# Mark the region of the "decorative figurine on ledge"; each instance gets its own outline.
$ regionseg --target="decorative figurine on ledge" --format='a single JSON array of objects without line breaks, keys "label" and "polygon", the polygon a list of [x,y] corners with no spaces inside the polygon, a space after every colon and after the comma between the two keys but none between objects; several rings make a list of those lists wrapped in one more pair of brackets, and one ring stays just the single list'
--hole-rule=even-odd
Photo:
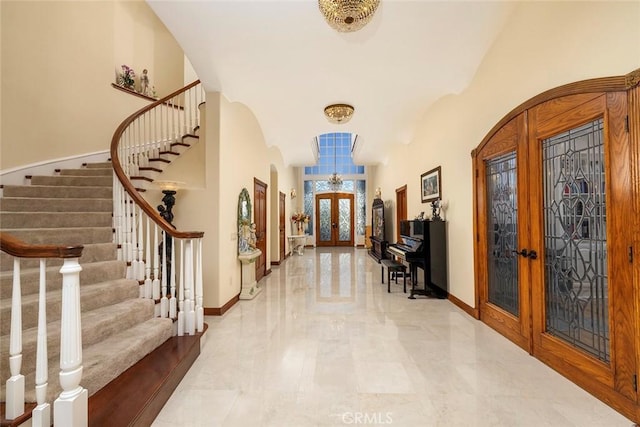
[{"label": "decorative figurine on ledge", "polygon": [[144,69],[141,76],[140,77],[140,92],[141,94],[146,96],[150,96],[150,90],[149,83],[148,70]]},{"label": "decorative figurine on ledge", "polygon": [[257,248],[256,243],[257,245],[256,229],[256,225],[255,223],[251,223],[249,230],[249,235],[248,244],[250,249],[252,250],[256,250]]},{"label": "decorative figurine on ledge", "polygon": [[441,203],[440,199],[436,199],[431,203],[432,211],[432,220],[435,221],[440,221],[443,219],[440,217]]}]

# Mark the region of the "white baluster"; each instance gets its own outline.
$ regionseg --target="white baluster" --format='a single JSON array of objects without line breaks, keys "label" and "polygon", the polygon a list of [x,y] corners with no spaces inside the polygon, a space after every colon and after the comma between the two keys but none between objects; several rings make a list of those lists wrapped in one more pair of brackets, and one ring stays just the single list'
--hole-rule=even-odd
[{"label": "white baluster", "polygon": [[175,296],[176,290],[177,261],[176,257],[175,248],[175,238],[172,239],[171,252],[172,267],[171,270],[171,296],[169,302],[169,318],[175,319],[177,315],[177,300]]},{"label": "white baluster", "polygon": [[192,238],[186,241],[185,254],[185,301],[186,321],[185,330],[187,334],[194,335],[196,325],[194,301],[193,299],[194,295],[194,262],[193,257],[194,251]]},{"label": "white baluster", "polygon": [[62,277],[62,296],[60,354],[60,384],[63,391],[54,403],[54,426],[88,426],[88,392],[80,384],[82,377],[82,342],[79,274],[82,269],[78,262],[78,258],[67,258],[60,270]]},{"label": "white baluster", "polygon": [[203,297],[202,265],[202,237],[196,241],[197,248],[196,255],[196,276],[195,280],[196,290],[196,308],[195,312],[196,318],[196,328],[198,332],[204,332],[204,320]]},{"label": "white baluster", "polygon": [[154,228],[154,244],[153,249],[154,255],[153,260],[154,258],[154,278],[152,284],[152,297],[155,301],[160,298],[160,281],[159,277],[160,273],[159,268],[159,256],[158,252],[159,248],[158,235],[158,228],[157,223]]},{"label": "white baluster", "polygon": [[49,403],[46,402],[46,397],[48,385],[48,362],[47,339],[46,300],[46,263],[45,259],[40,259],[39,305],[37,338],[36,361],[35,386],[37,406],[32,410],[32,427],[51,427],[51,409]]},{"label": "white baluster", "polygon": [[21,373],[22,353],[22,312],[20,266],[20,259],[14,258],[12,293],[10,336],[9,360],[11,377],[6,382],[6,403],[5,418],[9,420],[13,420],[24,413],[24,377]]},{"label": "white baluster", "polygon": [[150,219],[147,215],[146,220],[146,270],[145,268],[146,274],[144,288],[144,298],[151,299],[152,297],[152,288],[151,269],[153,256],[152,255],[151,246],[150,223]]},{"label": "white baluster", "polygon": [[138,261],[138,274],[136,278],[139,282],[145,279],[145,272],[144,249],[143,223],[144,213],[142,209],[143,208],[139,208],[138,221],[137,219],[138,229],[138,253],[137,257]]},{"label": "white baluster", "polygon": [[125,215],[124,220],[124,226],[125,230],[124,235],[124,241],[123,248],[124,260],[128,263],[126,271],[126,279],[133,279],[132,273],[132,269],[130,264],[133,258],[132,256],[133,252],[131,242],[131,205],[130,200],[128,194],[124,190],[124,211]]},{"label": "white baluster", "polygon": [[164,318],[168,317],[169,309],[167,295],[167,255],[166,257],[167,249],[167,232],[163,230],[162,235],[162,255],[161,253],[162,261],[162,277],[161,284],[162,298],[160,302],[160,316]]},{"label": "white baluster", "polygon": [[184,272],[185,268],[184,259],[184,240],[180,240],[180,268],[178,300],[178,336],[183,336],[185,331],[185,322],[184,289]]},{"label": "white baluster", "polygon": [[129,198],[129,202],[131,213],[131,273],[131,279],[137,280],[139,275],[138,268],[137,253],[138,255],[137,241],[138,237],[137,230],[137,220],[136,222],[137,216],[136,214],[137,210],[137,206],[131,203],[133,199]]}]

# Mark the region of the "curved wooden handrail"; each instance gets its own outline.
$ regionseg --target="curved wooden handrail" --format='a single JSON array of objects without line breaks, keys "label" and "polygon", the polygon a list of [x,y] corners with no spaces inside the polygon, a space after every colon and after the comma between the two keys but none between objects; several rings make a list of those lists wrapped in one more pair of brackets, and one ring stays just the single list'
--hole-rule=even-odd
[{"label": "curved wooden handrail", "polygon": [[187,231],[189,232],[178,231],[170,224],[166,221],[160,215],[137,191],[126,175],[123,169],[118,156],[118,145],[123,133],[134,120],[145,113],[160,105],[165,103],[172,98],[199,84],[201,80],[196,81],[164,97],[133,113],[122,122],[116,130],[112,139],[110,150],[113,168],[115,173],[125,190],[138,206],[140,206],[147,215],[166,232],[174,238],[182,239],[201,238],[204,236],[204,232],[196,231]]},{"label": "curved wooden handrail", "polygon": [[83,249],[83,245],[73,246],[39,245],[34,245],[28,244],[8,234],[0,233],[0,249],[5,252],[15,257],[26,258],[77,258],[81,256]]}]

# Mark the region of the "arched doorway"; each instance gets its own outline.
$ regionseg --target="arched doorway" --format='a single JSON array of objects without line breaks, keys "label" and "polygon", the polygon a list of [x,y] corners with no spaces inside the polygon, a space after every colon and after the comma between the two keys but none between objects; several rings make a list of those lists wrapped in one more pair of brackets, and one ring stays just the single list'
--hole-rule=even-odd
[{"label": "arched doorway", "polygon": [[480,319],[573,381],[634,420],[640,418],[637,384],[639,331],[637,304],[638,298],[637,285],[638,269],[633,260],[634,237],[639,232],[633,203],[638,200],[638,175],[640,112],[640,90],[637,86],[639,71],[634,79],[620,77],[579,82],[546,92],[521,105],[497,124],[473,153],[474,165],[475,231],[474,245],[477,305]]}]

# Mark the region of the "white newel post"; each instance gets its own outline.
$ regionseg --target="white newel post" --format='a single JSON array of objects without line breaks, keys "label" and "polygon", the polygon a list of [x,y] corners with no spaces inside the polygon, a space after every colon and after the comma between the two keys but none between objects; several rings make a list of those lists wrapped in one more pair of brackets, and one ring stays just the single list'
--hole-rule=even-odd
[{"label": "white newel post", "polygon": [[83,427],[88,425],[88,392],[80,384],[82,377],[82,343],[81,324],[80,287],[79,274],[82,269],[77,258],[67,258],[60,270],[62,277],[62,304],[60,350],[60,384],[63,391],[54,403],[54,425],[69,427]]},{"label": "white newel post", "polygon": [[6,403],[5,418],[9,420],[13,420],[24,413],[24,398],[25,380],[24,376],[20,373],[22,360],[22,312],[20,268],[20,260],[14,257],[14,264],[12,290],[12,303],[11,314],[9,359],[11,376],[6,382]]}]

